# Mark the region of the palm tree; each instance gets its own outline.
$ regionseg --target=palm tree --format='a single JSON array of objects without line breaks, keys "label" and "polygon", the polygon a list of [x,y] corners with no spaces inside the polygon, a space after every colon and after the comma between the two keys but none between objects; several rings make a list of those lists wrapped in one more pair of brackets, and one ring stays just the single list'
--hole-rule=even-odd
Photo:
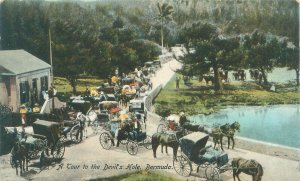
[{"label": "palm tree", "polygon": [[163,25],[164,21],[170,21],[171,19],[171,15],[173,12],[173,7],[169,5],[166,3],[165,3],[161,6],[158,2],[157,4],[157,8],[158,6],[159,13],[157,18],[160,20],[161,24],[161,45],[163,48]]}]

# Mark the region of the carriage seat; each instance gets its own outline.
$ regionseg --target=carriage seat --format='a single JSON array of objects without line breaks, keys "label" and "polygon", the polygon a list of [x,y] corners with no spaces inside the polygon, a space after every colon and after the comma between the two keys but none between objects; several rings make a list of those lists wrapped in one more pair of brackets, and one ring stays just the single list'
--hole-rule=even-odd
[{"label": "carriage seat", "polygon": [[[137,135],[137,142],[140,142],[144,140],[145,138],[146,140],[146,133],[142,132],[138,132]],[[130,139],[133,140],[133,132],[129,132],[130,136]]]},{"label": "carriage seat", "polygon": [[224,165],[228,162],[229,158],[228,160],[228,154],[226,153],[221,152],[223,151],[219,151],[209,147],[209,149],[208,147],[203,155],[200,155],[200,153],[198,159],[200,159],[203,163],[203,161],[206,162],[213,163],[211,162],[216,162],[219,167],[223,166]]},{"label": "carriage seat", "polygon": [[70,130],[73,128],[69,126],[63,128],[63,133],[67,133],[71,131]]}]

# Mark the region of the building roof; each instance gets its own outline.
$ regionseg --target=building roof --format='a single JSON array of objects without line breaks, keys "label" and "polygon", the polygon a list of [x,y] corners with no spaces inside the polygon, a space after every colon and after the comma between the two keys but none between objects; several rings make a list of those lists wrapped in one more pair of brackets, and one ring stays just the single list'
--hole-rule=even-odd
[{"label": "building roof", "polygon": [[3,75],[16,75],[34,71],[51,68],[51,66],[47,63],[24,50],[4,50],[0,51],[0,74]]}]

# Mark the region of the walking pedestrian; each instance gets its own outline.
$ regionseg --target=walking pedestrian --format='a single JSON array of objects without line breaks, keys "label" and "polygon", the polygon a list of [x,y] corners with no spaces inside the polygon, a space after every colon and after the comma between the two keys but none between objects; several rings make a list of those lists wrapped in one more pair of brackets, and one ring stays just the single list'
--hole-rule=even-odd
[{"label": "walking pedestrian", "polygon": [[179,89],[179,85],[180,79],[179,77],[176,77],[176,89]]}]

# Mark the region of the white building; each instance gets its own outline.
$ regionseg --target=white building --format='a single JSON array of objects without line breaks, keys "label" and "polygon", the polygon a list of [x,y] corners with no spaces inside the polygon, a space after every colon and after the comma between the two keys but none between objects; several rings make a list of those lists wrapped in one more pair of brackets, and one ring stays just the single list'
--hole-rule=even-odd
[{"label": "white building", "polygon": [[4,50],[0,52],[0,104],[7,105],[13,108],[13,111],[18,111],[20,105],[26,103],[33,104],[42,100],[41,92],[47,90],[50,85],[50,72],[51,66],[45,62],[36,57],[29,53],[23,50]]}]

